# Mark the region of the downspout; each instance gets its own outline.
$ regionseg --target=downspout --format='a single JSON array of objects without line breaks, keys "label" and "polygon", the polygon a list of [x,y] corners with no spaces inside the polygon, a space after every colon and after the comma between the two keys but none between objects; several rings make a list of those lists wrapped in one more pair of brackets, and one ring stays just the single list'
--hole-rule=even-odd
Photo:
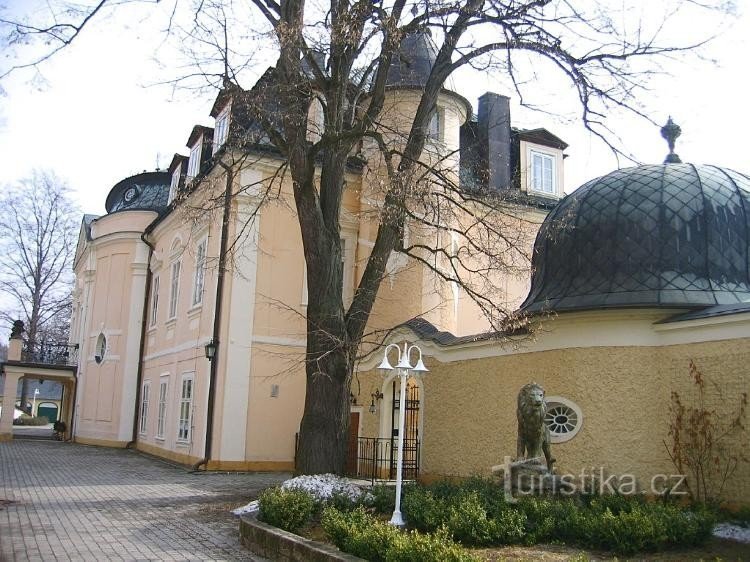
[{"label": "downspout", "polygon": [[[226,183],[224,200],[217,281],[217,287],[215,301],[212,340],[218,349],[225,276],[226,258],[228,243],[229,217],[231,208],[233,173],[231,168],[219,160],[219,164],[226,172]],[[216,386],[218,360],[216,354],[210,361],[210,370],[206,426],[204,457],[192,467],[194,471],[198,471],[202,465],[205,471],[211,456]]]},{"label": "downspout", "polygon": [[136,397],[134,407],[134,414],[131,441],[126,444],[126,448],[131,448],[135,446],[137,439],[137,434],[139,415],[139,409],[141,397],[141,389],[143,376],[144,354],[145,343],[148,319],[149,304],[152,281],[152,274],[150,265],[152,256],[154,252],[154,247],[146,238],[146,232],[143,232],[140,238],[149,247],[149,252],[147,262],[146,284],[142,318],[142,326],[139,346],[137,376]]}]

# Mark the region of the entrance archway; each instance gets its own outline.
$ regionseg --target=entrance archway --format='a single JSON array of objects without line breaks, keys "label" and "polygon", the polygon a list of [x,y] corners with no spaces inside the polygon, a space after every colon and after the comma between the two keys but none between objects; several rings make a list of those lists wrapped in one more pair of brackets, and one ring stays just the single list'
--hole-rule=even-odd
[{"label": "entrance archway", "polygon": [[37,412],[37,417],[45,417],[48,419],[49,423],[53,423],[58,420],[59,409],[56,403],[48,402],[43,402],[38,405]]}]

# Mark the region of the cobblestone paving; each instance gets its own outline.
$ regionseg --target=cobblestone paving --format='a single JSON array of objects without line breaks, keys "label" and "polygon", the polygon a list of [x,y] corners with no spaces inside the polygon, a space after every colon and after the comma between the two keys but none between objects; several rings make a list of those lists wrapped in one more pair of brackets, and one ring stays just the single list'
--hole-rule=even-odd
[{"label": "cobblestone paving", "polygon": [[48,441],[17,440],[0,444],[0,561],[47,560],[260,560],[241,547],[238,538],[238,521],[229,511],[255,498],[259,491],[288,477],[284,474],[193,473],[129,450],[111,449]]}]

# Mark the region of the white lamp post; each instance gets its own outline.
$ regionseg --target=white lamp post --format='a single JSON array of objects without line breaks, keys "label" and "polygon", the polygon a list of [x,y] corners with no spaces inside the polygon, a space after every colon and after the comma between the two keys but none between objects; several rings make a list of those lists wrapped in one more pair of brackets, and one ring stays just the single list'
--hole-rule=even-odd
[{"label": "white lamp post", "polygon": [[36,398],[39,393],[39,389],[37,388],[36,387],[33,394],[33,398],[31,415],[33,416],[35,415],[34,411],[35,413]]},{"label": "white lamp post", "polygon": [[[403,346],[403,352],[397,344],[390,344],[385,348],[383,359],[378,368],[383,370],[390,371],[394,369],[388,359],[388,351],[392,348],[396,348],[398,355],[398,363],[396,367],[400,380],[399,422],[398,437],[397,471],[395,507],[390,523],[396,526],[404,526],[405,524],[400,510],[401,500],[403,456],[403,448],[406,398],[405,393],[409,371],[422,372],[429,372],[422,360],[422,351],[417,345],[409,346],[406,341]],[[412,350],[416,350],[418,354],[418,360],[415,366],[410,363],[409,358]]]}]

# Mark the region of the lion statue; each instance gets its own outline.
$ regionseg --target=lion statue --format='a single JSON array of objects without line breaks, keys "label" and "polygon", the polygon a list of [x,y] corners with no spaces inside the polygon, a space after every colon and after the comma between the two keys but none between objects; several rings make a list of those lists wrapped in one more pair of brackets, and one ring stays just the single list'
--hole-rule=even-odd
[{"label": "lion statue", "polygon": [[517,459],[529,459],[538,458],[544,455],[548,470],[552,471],[553,464],[556,460],[550,456],[550,435],[549,430],[544,421],[546,415],[545,390],[536,383],[532,382],[523,386],[519,392],[517,402],[518,437],[517,442]]}]

